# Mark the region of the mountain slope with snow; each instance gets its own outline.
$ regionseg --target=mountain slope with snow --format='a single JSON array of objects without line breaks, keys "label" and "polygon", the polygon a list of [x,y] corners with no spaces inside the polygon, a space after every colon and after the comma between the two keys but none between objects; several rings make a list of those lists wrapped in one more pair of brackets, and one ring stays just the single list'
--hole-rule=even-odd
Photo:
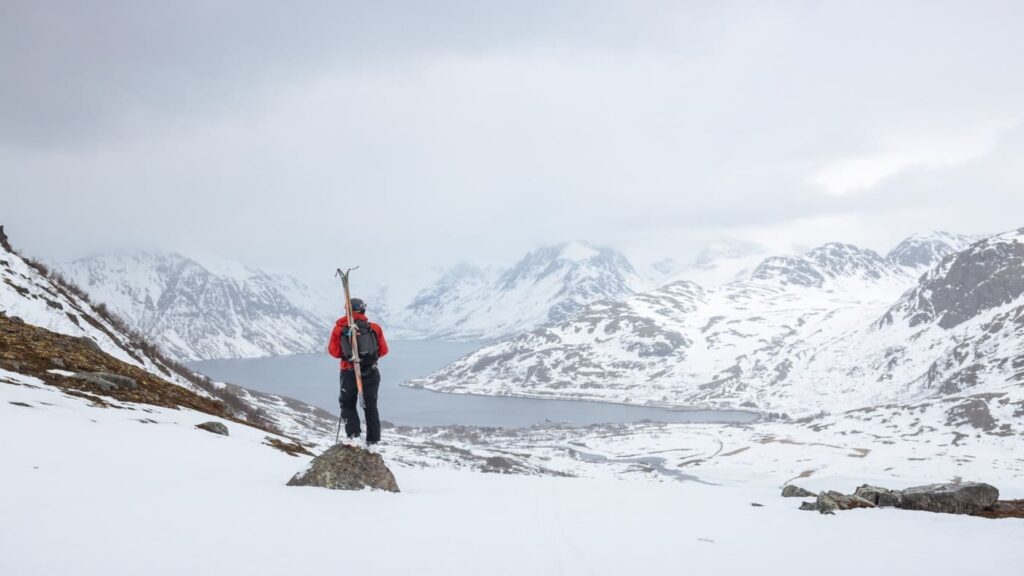
[{"label": "mountain slope with snow", "polygon": [[305,290],[301,283],[282,285],[280,278],[234,264],[202,264],[192,259],[173,253],[136,252],[129,254],[103,256],[75,261],[62,267],[61,271],[95,299],[104,302],[134,329],[159,344],[161,350],[179,360],[191,360],[295,354],[322,350],[330,325],[324,318],[293,304],[285,293]]},{"label": "mountain slope with snow", "polygon": [[572,242],[539,249],[528,254],[514,266],[506,270],[461,265],[444,274],[436,283],[420,292],[394,321],[402,335],[423,338],[468,339],[492,339],[528,330],[538,325],[565,320],[588,304],[600,300],[625,298],[641,288],[644,284],[630,262],[618,252],[584,243]]},{"label": "mountain slope with snow", "polygon": [[[569,321],[544,327],[477,351],[414,385],[442,391],[587,399],[644,404],[715,407],[746,407],[803,414],[822,410],[833,411],[930,397],[940,391],[982,392],[1020,381],[1024,363],[1024,272],[1016,261],[1022,246],[1017,232],[987,239],[946,257],[936,270],[917,281],[916,267],[908,268],[868,250],[841,244],[827,244],[798,257],[768,257],[748,280],[710,289],[683,281],[621,301],[594,303]],[[958,326],[949,325],[954,317],[962,320]],[[962,384],[943,384],[951,379]]]},{"label": "mountain slope with snow", "polygon": [[187,388],[192,388],[190,383],[177,375],[162,358],[152,352],[143,339],[125,330],[119,319],[110,315],[106,307],[94,305],[76,286],[53,276],[45,266],[23,257],[14,251],[0,226],[0,312],[3,316],[54,332],[79,339],[118,360],[168,379]]}]

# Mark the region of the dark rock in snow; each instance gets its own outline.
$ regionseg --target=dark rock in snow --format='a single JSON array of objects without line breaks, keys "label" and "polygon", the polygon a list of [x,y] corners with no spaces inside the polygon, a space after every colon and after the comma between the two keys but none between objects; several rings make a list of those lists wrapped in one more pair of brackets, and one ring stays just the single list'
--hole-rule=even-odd
[{"label": "dark rock in snow", "polygon": [[862,498],[880,507],[901,507],[901,491],[894,491],[881,487],[873,486],[865,484],[857,488],[854,495]]},{"label": "dark rock in snow", "polygon": [[88,337],[84,336],[74,338],[90,349],[97,352],[103,353],[103,351],[99,344],[92,339]]},{"label": "dark rock in snow", "polygon": [[901,505],[905,509],[957,514],[977,514],[992,506],[998,499],[999,493],[998,489],[988,484],[982,483],[969,482],[958,484],[936,484],[914,487],[902,491]]},{"label": "dark rock in snow", "polygon": [[352,490],[360,490],[368,487],[393,492],[399,492],[397,482],[381,456],[359,447],[343,444],[337,444],[312,460],[308,468],[297,474],[288,482],[288,486],[315,486],[333,489]]},{"label": "dark rock in snow", "polygon": [[100,387],[103,391],[110,391],[116,389],[138,389],[138,383],[135,379],[120,375],[111,373],[99,372],[76,373],[73,378],[80,379]]},{"label": "dark rock in snow", "polygon": [[805,503],[800,508],[804,510],[816,510],[823,514],[833,514],[838,510],[847,510],[859,508],[875,508],[874,504],[867,500],[858,496],[846,495],[835,491],[819,492],[817,499],[813,504],[809,503]]},{"label": "dark rock in snow", "polygon": [[815,493],[795,485],[786,485],[782,491],[782,497],[797,497],[802,498],[811,497],[815,497]]},{"label": "dark rock in snow", "polygon": [[197,428],[216,434],[227,436],[229,435],[229,430],[222,422],[210,421],[196,425]]},{"label": "dark rock in snow", "polygon": [[978,516],[995,519],[1000,518],[1024,518],[1024,500],[1001,500],[996,502],[988,509],[976,514]]}]

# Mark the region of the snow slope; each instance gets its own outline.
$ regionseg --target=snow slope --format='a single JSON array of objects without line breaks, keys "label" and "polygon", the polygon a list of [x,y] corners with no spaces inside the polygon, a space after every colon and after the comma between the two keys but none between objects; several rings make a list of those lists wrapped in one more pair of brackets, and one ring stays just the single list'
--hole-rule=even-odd
[{"label": "snow slope", "polygon": [[[62,574],[114,576],[120,574],[292,574],[339,570],[349,573],[396,574],[557,574],[673,573],[681,566],[698,573],[729,574],[1019,574],[1024,567],[1024,520],[996,520],[885,509],[852,511],[829,517],[797,510],[798,500],[780,498],[777,474],[758,476],[760,470],[780,465],[762,456],[749,465],[745,455],[763,445],[779,456],[812,458],[829,447],[793,445],[756,436],[752,450],[730,450],[738,460],[733,468],[722,468],[719,485],[692,481],[652,481],[640,474],[633,479],[541,477],[476,473],[444,467],[415,468],[393,464],[402,493],[344,492],[284,486],[288,478],[307,464],[308,457],[290,457],[265,445],[265,434],[229,421],[229,438],[193,428],[209,416],[191,411],[131,407],[103,409],[29,381],[17,385],[0,382],[0,435],[8,439],[0,448],[5,473],[0,476],[0,494],[18,495],[3,501],[0,528],[0,573],[24,576]],[[603,441],[614,451],[674,449],[679,453],[715,440],[707,427],[654,429],[639,427]],[[869,478],[862,473],[801,479],[809,489],[851,488]],[[1016,482],[1001,483],[1004,498],[1024,496],[1019,474]],[[880,478],[880,482],[900,489],[919,478]],[[967,473],[987,470],[987,462],[964,462]],[[853,463],[844,470],[855,470],[864,460],[839,454],[838,459]],[[600,441],[596,433],[579,441]]]},{"label": "snow slope", "polygon": [[[414,385],[442,391],[590,399],[627,403],[715,407],[745,407],[802,414],[916,400],[952,392],[984,392],[1009,384],[1020,384],[1024,367],[1024,269],[1019,260],[1019,231],[973,244],[966,250],[947,256],[934,271],[916,280],[916,266],[910,269],[876,253],[843,244],[827,244],[798,257],[768,257],[747,280],[709,289],[684,281],[622,301],[594,303],[573,318],[479,350]],[[953,317],[964,320],[955,326],[950,325]],[[943,310],[941,318],[929,312]]]},{"label": "snow slope", "polygon": [[104,302],[134,329],[158,344],[162,351],[179,360],[190,360],[291,354],[318,351],[324,347],[330,324],[324,317],[294,304],[285,294],[313,292],[296,280],[284,282],[281,277],[250,269],[232,262],[206,257],[200,262],[174,253],[136,252],[83,259],[64,265],[60,271],[89,293],[95,300]]}]

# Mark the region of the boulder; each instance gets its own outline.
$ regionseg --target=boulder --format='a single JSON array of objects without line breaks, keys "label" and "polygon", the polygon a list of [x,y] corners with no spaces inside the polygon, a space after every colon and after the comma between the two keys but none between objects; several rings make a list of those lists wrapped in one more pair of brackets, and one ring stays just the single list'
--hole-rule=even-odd
[{"label": "boulder", "polygon": [[998,500],[999,492],[995,487],[985,483],[967,482],[958,484],[934,484],[909,488],[902,491],[901,504],[903,509],[958,514],[977,514],[991,507]]},{"label": "boulder", "polygon": [[886,488],[864,484],[855,490],[854,495],[862,498],[880,507],[901,507],[901,492],[890,490]]},{"label": "boulder", "polygon": [[291,486],[314,486],[332,489],[351,490],[370,488],[399,493],[397,482],[381,456],[359,447],[345,444],[337,444],[313,459],[307,469],[295,475],[287,484]]},{"label": "boulder", "polygon": [[137,389],[138,385],[137,381],[129,377],[111,373],[99,372],[87,372],[75,374],[73,378],[80,379],[95,385],[107,392],[117,389]]},{"label": "boulder", "polygon": [[229,431],[226,425],[220,422],[210,421],[196,425],[197,428],[216,434],[225,436],[229,436]]},{"label": "boulder", "polygon": [[858,496],[852,495],[847,495],[834,491],[823,492],[819,493],[814,503],[804,502],[799,509],[806,510],[816,510],[822,514],[833,514],[838,510],[848,510],[858,508],[875,508],[874,504],[867,500]]},{"label": "boulder", "polygon": [[802,498],[811,497],[815,497],[815,493],[795,485],[787,485],[783,488],[781,496],[786,497],[798,497]]}]

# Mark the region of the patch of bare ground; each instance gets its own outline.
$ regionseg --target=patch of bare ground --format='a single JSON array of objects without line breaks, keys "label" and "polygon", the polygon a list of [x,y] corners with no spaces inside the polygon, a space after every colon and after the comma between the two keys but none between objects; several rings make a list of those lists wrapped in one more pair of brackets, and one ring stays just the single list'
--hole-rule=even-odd
[{"label": "patch of bare ground", "polygon": [[[240,418],[238,414],[249,415],[223,399],[207,397],[160,378],[140,368],[117,359],[104,352],[91,340],[57,333],[0,314],[0,367],[37,378],[60,389],[66,394],[85,399],[98,407],[116,407],[109,400],[157,406],[174,409],[187,408],[253,427],[273,434],[282,435],[274,427],[253,418]],[[57,367],[63,373],[51,373]]]},{"label": "patch of bare ground", "polygon": [[998,501],[992,506],[990,510],[986,510],[975,514],[976,516],[993,519],[1012,518],[1024,518],[1024,499],[1016,500],[1002,500]]},{"label": "patch of bare ground", "polygon": [[270,446],[283,452],[291,456],[298,456],[300,455],[315,456],[303,446],[296,442],[286,442],[278,438],[267,436],[264,440],[264,445]]},{"label": "patch of bare ground", "polygon": [[796,476],[785,481],[784,484],[788,484],[794,481],[799,479],[808,478],[813,475],[817,471],[814,469],[809,469],[803,471]]}]

